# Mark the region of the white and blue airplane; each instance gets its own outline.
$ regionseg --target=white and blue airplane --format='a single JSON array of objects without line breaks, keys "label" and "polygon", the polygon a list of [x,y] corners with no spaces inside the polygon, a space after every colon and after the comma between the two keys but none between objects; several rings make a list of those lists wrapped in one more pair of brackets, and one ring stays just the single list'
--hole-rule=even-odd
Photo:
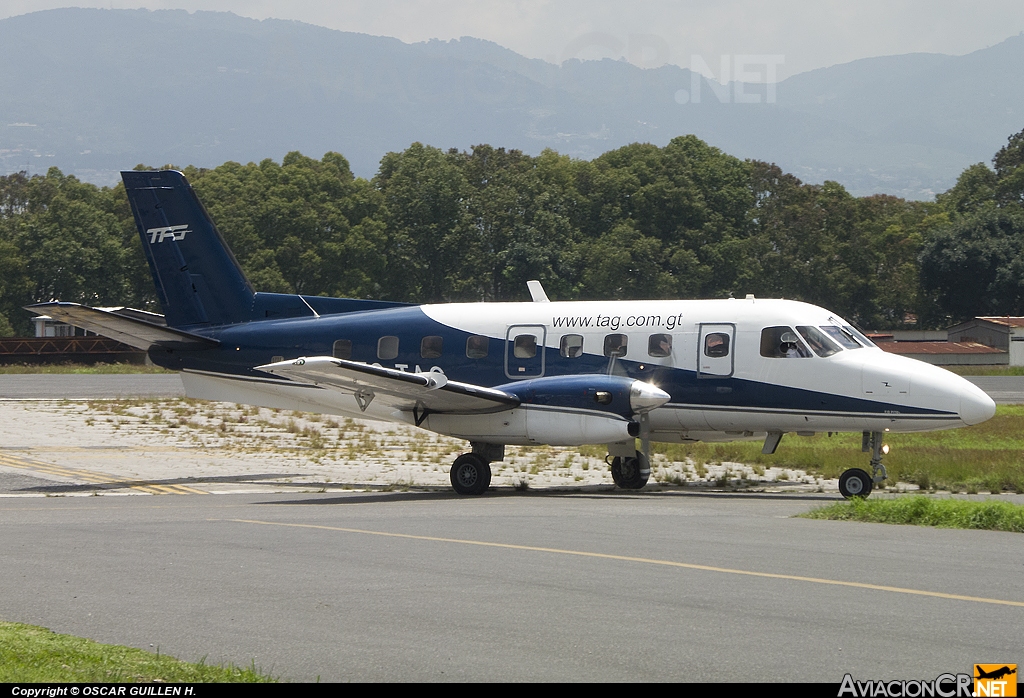
[{"label": "white and blue airplane", "polygon": [[450,481],[458,494],[481,494],[490,486],[491,462],[503,460],[505,445],[556,445],[607,444],[614,482],[623,489],[641,489],[650,478],[649,443],[764,439],[763,453],[774,453],[784,433],[861,432],[872,472],[853,467],[840,476],[840,490],[845,497],[864,497],[885,478],[883,433],[937,430],[977,424],[994,416],[995,403],[975,385],[944,369],[881,351],[852,325],[826,309],[796,301],[760,299],[550,302],[539,282],[528,282],[533,302],[414,304],[254,292],[183,173],[168,170],[121,173],[164,315],[101,309],[61,301],[34,305],[30,309],[145,350],[156,365],[180,371],[188,397],[401,422],[467,440],[472,448],[453,462]]}]

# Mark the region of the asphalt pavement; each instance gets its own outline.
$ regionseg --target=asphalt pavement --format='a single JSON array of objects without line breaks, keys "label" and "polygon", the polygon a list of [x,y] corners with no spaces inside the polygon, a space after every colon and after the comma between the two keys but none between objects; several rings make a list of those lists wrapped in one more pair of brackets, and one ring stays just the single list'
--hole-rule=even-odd
[{"label": "asphalt pavement", "polygon": [[107,399],[141,397],[146,398],[181,397],[185,395],[179,374],[0,374],[0,399]]},{"label": "asphalt pavement", "polygon": [[837,498],[826,495],[674,493],[566,494],[505,491],[469,499],[439,492],[145,497],[8,498],[0,500],[0,617],[117,644],[127,644],[187,659],[257,667],[291,681],[838,681],[848,672],[857,680],[933,679],[943,672],[969,672],[975,662],[1022,662],[1020,636],[1024,615],[1019,534],[797,519],[793,515]]},{"label": "asphalt pavement", "polygon": [[[279,494],[203,494],[192,485],[130,481],[132,496],[17,496],[0,498],[0,618],[195,660],[257,667],[289,681],[839,681],[846,672],[858,680],[933,679],[942,673],[968,672],[976,662],[1023,662],[1019,632],[1024,620],[1019,534],[805,520],[793,515],[840,498],[833,494],[716,493],[688,491],[499,491],[464,499],[446,491]],[[84,399],[182,395],[178,375],[1,375],[0,398]],[[55,483],[34,476],[46,463],[8,468],[0,485],[19,492]],[[975,381],[1007,400],[1024,402],[1024,377]],[[25,454],[2,451],[9,460]]]},{"label": "asphalt pavement", "polygon": [[995,402],[1017,404],[1024,403],[1024,376],[965,376],[965,378],[984,390]]}]

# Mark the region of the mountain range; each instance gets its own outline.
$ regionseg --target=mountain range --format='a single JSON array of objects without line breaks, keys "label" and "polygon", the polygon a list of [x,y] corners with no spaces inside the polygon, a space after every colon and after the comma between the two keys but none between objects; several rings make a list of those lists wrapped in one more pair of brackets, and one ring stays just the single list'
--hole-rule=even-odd
[{"label": "mountain range", "polygon": [[472,38],[407,44],[396,39],[333,30],[293,21],[247,19],[229,13],[67,8],[0,19],[0,174],[26,170],[37,174],[54,165],[85,180],[109,185],[135,163],[215,166],[227,161],[256,161],[298,150],[314,158],[333,150],[345,155],[357,175],[371,177],[384,153],[404,149],[414,142],[463,150],[481,142],[535,154],[546,148],[585,159],[638,140],[664,146],[674,136],[692,133],[733,156],[770,161],[808,182],[837,180],[857,195],[884,193],[925,200],[950,187],[964,167],[990,158],[1024,124],[1024,34],[967,55],[913,54],[865,59],[795,75],[775,84],[773,100],[765,84],[720,84],[673,65],[644,69],[621,60],[567,61],[559,65],[521,56],[494,43]]}]

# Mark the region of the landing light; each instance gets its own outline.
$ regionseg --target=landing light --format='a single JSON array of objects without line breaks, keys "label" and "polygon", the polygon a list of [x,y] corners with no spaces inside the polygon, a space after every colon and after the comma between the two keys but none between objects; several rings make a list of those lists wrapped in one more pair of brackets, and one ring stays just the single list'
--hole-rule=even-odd
[{"label": "landing light", "polygon": [[881,449],[882,454],[888,454],[890,449],[888,444],[883,444],[883,445]]}]

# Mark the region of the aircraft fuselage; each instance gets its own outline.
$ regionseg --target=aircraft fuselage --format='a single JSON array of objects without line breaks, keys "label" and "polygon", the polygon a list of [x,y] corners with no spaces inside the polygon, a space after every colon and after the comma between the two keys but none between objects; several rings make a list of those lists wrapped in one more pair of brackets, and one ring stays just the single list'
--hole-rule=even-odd
[{"label": "aircraft fuselage", "polygon": [[[613,373],[654,384],[672,396],[669,402],[651,413],[652,441],[755,439],[766,432],[877,431],[906,432],[953,428],[977,423],[991,416],[993,403],[979,388],[946,370],[860,344],[819,357],[797,328],[841,328],[850,326],[828,310],[795,301],[756,299],[722,300],[446,304],[398,307],[340,314],[265,320],[192,331],[221,341],[219,349],[191,351],[152,349],[151,358],[160,365],[185,372],[189,393],[201,398],[235,392],[242,402],[395,420],[393,410],[361,410],[353,399],[289,385],[253,368],[262,364],[308,356],[332,356],[412,372],[440,370],[451,380],[491,387],[542,377]],[[789,328],[801,344],[801,355],[763,356],[766,328]],[[493,421],[488,417],[433,418],[429,428],[474,439],[472,421]],[[708,335],[723,335],[729,346],[708,357]]]}]

